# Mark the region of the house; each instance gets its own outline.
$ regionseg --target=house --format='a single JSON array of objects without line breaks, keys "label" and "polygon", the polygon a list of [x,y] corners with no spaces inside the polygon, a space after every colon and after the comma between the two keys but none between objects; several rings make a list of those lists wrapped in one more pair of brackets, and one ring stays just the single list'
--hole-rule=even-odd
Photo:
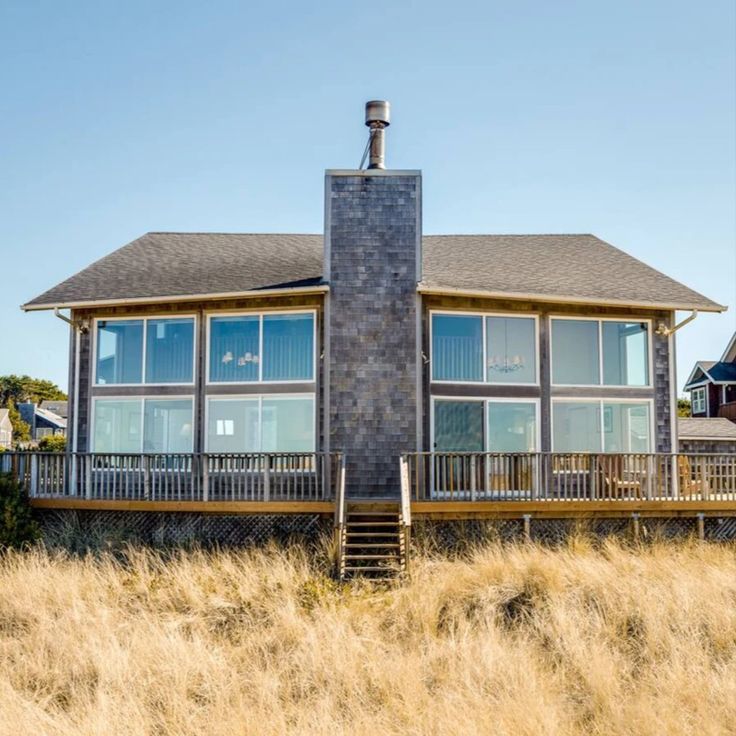
[{"label": "house", "polygon": [[0,408],[0,448],[7,450],[12,449],[13,427],[10,421],[9,414],[9,410],[6,408]]},{"label": "house", "polygon": [[693,417],[723,417],[736,423],[736,333],[735,331],[719,361],[698,361],[693,368],[688,379],[684,390],[690,393],[691,401],[691,413]]},{"label": "house", "polygon": [[[225,510],[287,512],[310,500],[350,528],[344,499],[400,499],[402,515],[450,513],[549,514],[584,508],[609,513],[614,500],[630,512],[645,513],[644,499],[656,499],[652,513],[682,500],[678,494],[675,353],[676,311],[721,312],[727,309],[592,234],[423,234],[421,171],[383,169],[387,105],[369,102],[366,123],[371,128],[369,169],[326,171],[324,234],[149,232],[24,304],[25,311],[53,310],[69,323],[71,360],[69,428],[72,469],[67,486],[47,493],[85,497],[54,502],[141,510],[156,500],[162,510]],[[713,495],[698,500],[698,511],[736,507],[736,497]],[[697,487],[690,464],[679,469],[685,488]]]},{"label": "house", "polygon": [[678,427],[679,449],[681,453],[736,453],[736,423],[732,422],[725,418],[719,417],[711,418],[678,418]]},{"label": "house", "polygon": [[32,440],[39,440],[46,436],[65,435],[67,424],[67,420],[49,409],[31,402],[18,403],[18,410],[22,420],[29,425]]},{"label": "house", "polygon": [[39,406],[40,409],[52,413],[65,420],[68,418],[68,401],[64,400],[42,400]]}]

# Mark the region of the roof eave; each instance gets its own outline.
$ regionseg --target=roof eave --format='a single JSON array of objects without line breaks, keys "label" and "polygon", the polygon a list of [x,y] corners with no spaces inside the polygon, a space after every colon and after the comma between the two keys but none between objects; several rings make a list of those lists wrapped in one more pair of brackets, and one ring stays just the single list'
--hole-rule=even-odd
[{"label": "roof eave", "polygon": [[638,302],[630,300],[604,299],[588,298],[548,294],[517,292],[498,292],[482,290],[471,290],[459,288],[427,285],[420,282],[417,287],[418,292],[424,294],[449,295],[472,297],[514,300],[537,301],[552,303],[584,305],[627,307],[631,308],[652,309],[670,311],[692,311],[721,313],[727,311],[728,307],[714,303],[710,304],[701,304],[657,302]]},{"label": "roof eave", "polygon": [[76,309],[119,306],[135,304],[143,305],[148,304],[175,303],[186,302],[196,300],[218,300],[236,298],[256,298],[266,296],[322,294],[329,292],[329,286],[325,284],[315,286],[301,287],[260,289],[236,292],[190,294],[149,297],[120,298],[101,300],[82,300],[78,301],[35,304],[31,302],[21,305],[21,309],[26,312],[59,309]]}]

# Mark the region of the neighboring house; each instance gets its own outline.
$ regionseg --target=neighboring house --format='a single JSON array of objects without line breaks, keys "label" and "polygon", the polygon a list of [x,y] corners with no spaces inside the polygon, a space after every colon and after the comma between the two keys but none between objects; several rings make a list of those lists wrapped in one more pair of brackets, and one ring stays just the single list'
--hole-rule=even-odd
[{"label": "neighboring house", "polygon": [[6,449],[8,450],[12,448],[13,431],[13,427],[10,421],[8,408],[0,408],[0,448]]},{"label": "neighboring house", "polygon": [[719,361],[697,361],[688,379],[684,390],[690,392],[691,402],[691,413],[693,417],[723,417],[736,423],[736,332],[735,332]]},{"label": "neighboring house", "polygon": [[643,453],[676,451],[675,310],[722,312],[721,306],[591,234],[527,235],[422,235],[422,172],[372,169],[325,172],[325,233],[309,235],[149,232],[25,304],[24,310],[68,309],[75,328],[71,333],[70,416],[71,448],[81,453],[216,453],[345,451],[347,459],[347,485],[352,496],[394,496],[399,492],[399,454],[425,450],[449,451]]},{"label": "neighboring house", "polygon": [[68,401],[64,400],[45,400],[40,403],[39,408],[52,413],[66,420],[68,417]]},{"label": "neighboring house", "polygon": [[39,440],[46,436],[61,435],[66,435],[67,420],[59,415],[32,402],[19,403],[17,408],[23,421],[29,425],[32,440]]},{"label": "neighboring house", "polygon": [[724,418],[678,418],[678,435],[680,452],[687,453],[708,453],[713,454],[732,453],[736,452],[736,424]]}]

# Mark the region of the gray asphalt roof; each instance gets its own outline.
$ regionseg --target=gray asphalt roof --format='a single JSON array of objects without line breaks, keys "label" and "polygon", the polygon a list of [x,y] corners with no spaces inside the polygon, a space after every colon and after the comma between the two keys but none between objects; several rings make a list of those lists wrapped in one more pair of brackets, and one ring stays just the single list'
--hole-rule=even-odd
[{"label": "gray asphalt roof", "polygon": [[[423,273],[422,288],[564,301],[642,305],[687,309],[722,310],[721,306],[594,236],[593,234],[564,235],[444,235],[423,237]],[[271,234],[153,233],[143,236],[98,261],[27,303],[24,308],[44,308],[89,302],[239,293],[255,290],[319,285],[322,281],[323,235]]]},{"label": "gray asphalt roof", "polygon": [[736,441],[736,424],[725,418],[678,418],[678,439],[719,439]]}]

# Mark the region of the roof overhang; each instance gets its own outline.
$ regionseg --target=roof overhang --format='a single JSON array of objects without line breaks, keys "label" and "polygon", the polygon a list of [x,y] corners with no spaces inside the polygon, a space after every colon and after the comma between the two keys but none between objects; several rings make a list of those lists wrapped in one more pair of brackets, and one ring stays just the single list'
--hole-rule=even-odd
[{"label": "roof overhang", "polygon": [[690,435],[678,434],[678,440],[688,440],[707,441],[730,442],[736,442],[736,437],[706,437],[694,435]]},{"label": "roof overhang", "polygon": [[604,299],[597,298],[521,292],[503,292],[480,290],[470,290],[451,287],[434,286],[418,282],[417,291],[422,294],[447,295],[493,299],[533,301],[566,304],[621,307],[643,309],[669,311],[687,311],[714,312],[718,313],[727,311],[728,307],[716,304],[710,305],[680,303],[654,302],[638,302],[630,300]]},{"label": "roof overhang", "polygon": [[149,297],[120,298],[100,300],[83,300],[72,302],[37,304],[28,303],[21,306],[22,311],[39,311],[57,309],[78,309],[119,306],[170,303],[176,303],[205,300],[209,301],[238,298],[257,298],[262,297],[319,294],[329,293],[329,286],[324,284],[314,286],[302,287],[261,289],[237,292],[173,295]]}]

